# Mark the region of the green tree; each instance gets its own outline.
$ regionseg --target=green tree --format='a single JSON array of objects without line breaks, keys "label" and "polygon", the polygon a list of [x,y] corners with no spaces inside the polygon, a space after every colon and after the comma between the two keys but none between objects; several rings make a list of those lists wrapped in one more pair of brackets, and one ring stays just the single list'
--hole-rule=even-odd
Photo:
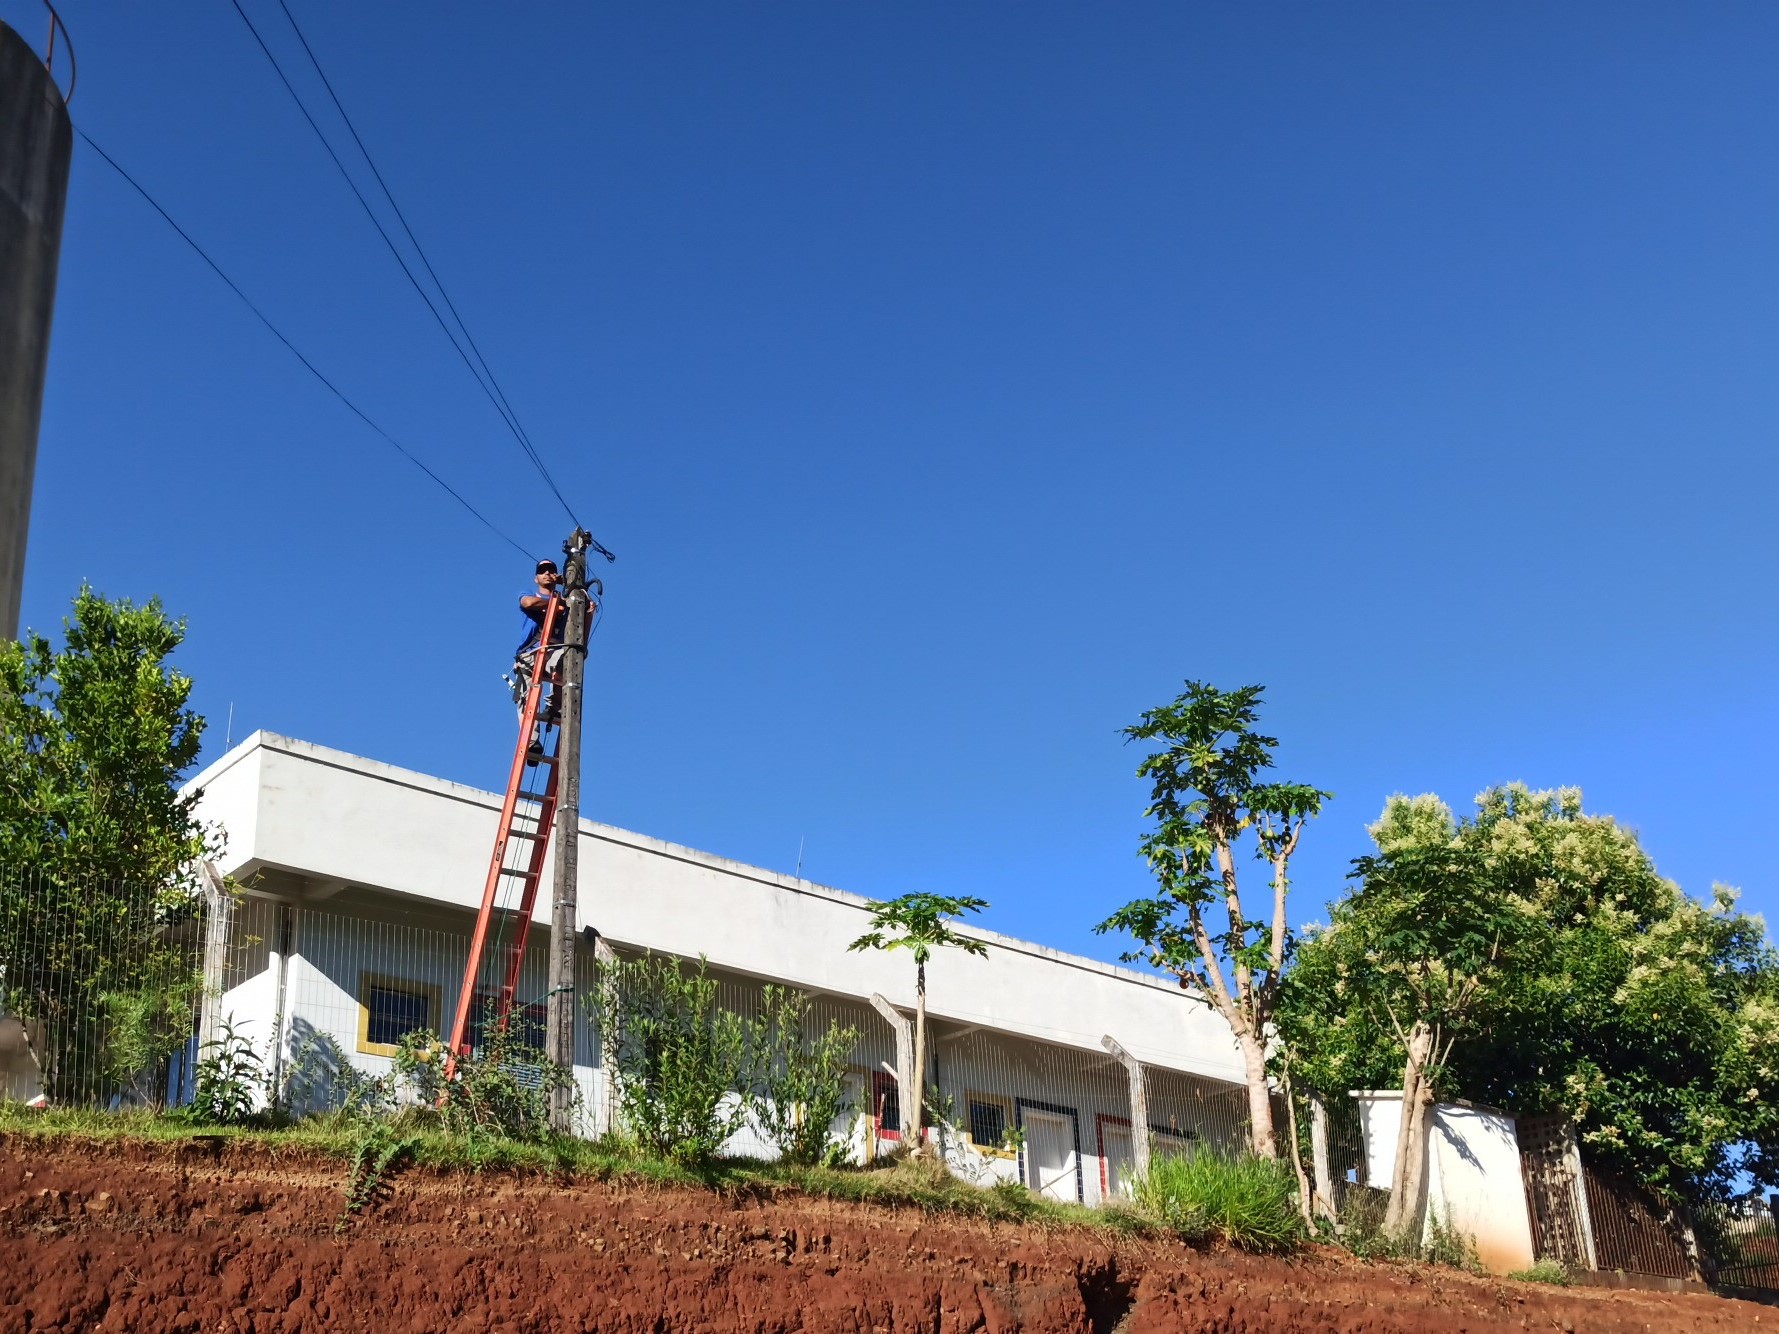
[{"label": "green tree", "polygon": [[[1148,711],[1124,733],[1129,740],[1161,743],[1140,765],[1136,773],[1153,781],[1147,817],[1155,823],[1140,845],[1158,884],[1155,895],[1130,902],[1097,925],[1096,932],[1124,931],[1143,947],[1122,957],[1145,960],[1209,999],[1230,1026],[1245,1063],[1252,1150],[1269,1159],[1277,1154],[1267,1071],[1269,1029],[1293,943],[1286,916],[1289,865],[1305,825],[1331,794],[1302,784],[1262,782],[1278,741],[1254,731],[1263,687],[1252,685],[1228,692],[1192,680],[1171,704]],[[1251,835],[1254,855],[1270,869],[1271,919],[1246,916],[1238,880],[1237,851]]]},{"label": "green tree", "polygon": [[989,906],[985,900],[967,896],[951,897],[915,892],[890,900],[870,903],[872,929],[856,939],[848,947],[851,952],[867,949],[910,951],[916,963],[916,1015],[912,1098],[902,1097],[904,1115],[911,1127],[911,1142],[917,1155],[925,1152],[923,1132],[926,1085],[926,966],[934,950],[951,946],[980,957],[987,954],[986,942],[955,932],[947,922]]},{"label": "green tree", "polygon": [[[1459,823],[1436,797],[1393,797],[1371,832],[1383,865],[1449,854],[1467,867],[1464,883],[1489,900],[1474,907],[1477,921],[1517,925],[1495,962],[1486,996],[1464,1021],[1464,1040],[1428,1067],[1428,1085],[1438,1097],[1470,1097],[1521,1114],[1561,1114],[1573,1121],[1588,1159],[1644,1182],[1672,1201],[1717,1197],[1779,1182],[1779,968],[1760,919],[1737,911],[1734,892],[1718,887],[1705,904],[1660,875],[1633,832],[1608,817],[1585,814],[1579,790],[1534,791],[1516,783],[1484,791],[1471,819]],[[1402,1044],[1353,979],[1357,936],[1339,939],[1350,908],[1335,904],[1331,927],[1301,949],[1281,1014],[1281,1030],[1299,1080],[1335,1097],[1354,1087],[1388,1087],[1405,1072]],[[1366,966],[1401,970],[1412,964],[1415,940],[1378,941]]]},{"label": "green tree", "polygon": [[[1454,840],[1448,823],[1443,835],[1355,861],[1355,890],[1334,907],[1331,924],[1303,941],[1280,997],[1279,1030],[1286,1049],[1319,1058],[1324,1066],[1355,1057],[1355,1037],[1371,1048],[1369,1074],[1389,1066],[1404,1092],[1390,1199],[1383,1223],[1386,1234],[1398,1238],[1418,1228],[1424,1195],[1427,1134],[1437,1079],[1460,1040],[1473,1035],[1501,1003],[1503,987],[1524,962],[1519,953],[1529,932],[1526,912],[1489,882],[1486,866],[1472,850]],[[1340,1021],[1356,1013],[1359,1022],[1346,1029]]]},{"label": "green tree", "polygon": [[186,951],[171,939],[177,922],[195,911],[190,869],[210,848],[194,811],[197,793],[180,794],[178,783],[197,758],[204,721],[188,707],[192,681],[167,663],[184,636],[184,623],[169,620],[156,600],[141,607],[80,590],[59,651],[40,633],[0,646],[0,940],[4,947],[4,1002],[43,1034],[39,1054],[54,1099],[90,1099],[109,1081],[133,1073],[113,1068],[122,1057],[157,1059],[186,1039],[195,977]]}]

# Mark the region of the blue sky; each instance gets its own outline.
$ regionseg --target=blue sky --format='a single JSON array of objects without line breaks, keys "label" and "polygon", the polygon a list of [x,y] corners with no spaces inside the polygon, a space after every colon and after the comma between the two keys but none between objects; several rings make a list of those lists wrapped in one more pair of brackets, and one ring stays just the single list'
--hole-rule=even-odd
[{"label": "blue sky", "polygon": [[[1435,790],[1461,808],[1489,782],[1569,783],[1641,831],[1659,866],[1697,894],[1722,879],[1774,910],[1775,533],[1779,235],[1779,11],[1764,5],[604,4],[292,5],[542,452],[592,530],[619,554],[593,658],[584,810],[598,819],[789,872],[876,896],[923,888],[982,895],[996,928],[1110,958],[1090,924],[1149,885],[1136,853],[1144,794],[1117,729],[1194,678],[1265,685],[1284,775],[1337,793],[1298,857],[1298,919],[1319,915],[1387,793]],[[82,579],[190,617],[184,660],[218,754],[231,704],[236,737],[263,727],[486,787],[502,781],[513,719],[499,683],[529,570],[324,394],[102,162],[79,150],[71,184],[27,574],[25,621],[52,626]],[[568,525],[383,250],[229,5],[66,4],[80,62],[75,120],[136,174],[346,391],[531,549],[555,552]],[[274,3],[247,5],[294,67],[301,59]],[[0,13],[36,33],[35,6],[9,0]]]}]

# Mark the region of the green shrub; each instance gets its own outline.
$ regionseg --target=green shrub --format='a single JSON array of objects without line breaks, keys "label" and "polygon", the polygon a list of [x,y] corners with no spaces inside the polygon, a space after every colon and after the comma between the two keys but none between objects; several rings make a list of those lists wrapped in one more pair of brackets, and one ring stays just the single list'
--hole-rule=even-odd
[{"label": "green shrub", "polygon": [[236,1032],[231,1022],[224,1020],[219,1036],[203,1045],[204,1053],[196,1067],[194,1095],[189,1111],[192,1118],[217,1125],[243,1125],[256,1115],[260,1101],[267,1091],[268,1077],[262,1061],[250,1040]]},{"label": "green shrub", "polygon": [[180,966],[179,959],[166,959],[159,967],[146,970],[140,986],[130,990],[109,992],[99,997],[106,1017],[103,1057],[108,1084],[126,1090],[140,1101],[161,1104],[167,1058],[186,1044],[192,1032],[194,1011],[202,992],[202,977],[196,970]]},{"label": "green shrub", "polygon": [[755,1029],[755,1062],[759,1077],[751,1097],[752,1114],[762,1134],[776,1146],[785,1162],[807,1166],[828,1162],[836,1148],[831,1125],[849,1106],[844,1094],[847,1062],[860,1037],[859,1030],[831,1022],[824,1033],[812,1033],[808,1013],[808,995],[796,990],[769,985],[764,989],[762,1012]]},{"label": "green shrub", "polygon": [[[442,1129],[474,1140],[498,1137],[531,1144],[550,1140],[549,1092],[557,1073],[540,1055],[519,1016],[503,1027],[490,1014],[483,1027],[484,1039],[479,1053],[457,1057],[451,1079],[445,1076],[447,1048],[434,1032],[418,1031],[402,1036],[395,1060],[395,1075],[407,1086],[413,1102],[423,1109],[434,1109]],[[368,1108],[374,1112],[380,1104],[372,1100]]]},{"label": "green shrub", "polygon": [[1249,1155],[1231,1156],[1201,1147],[1185,1155],[1152,1156],[1148,1172],[1133,1183],[1135,1204],[1160,1222],[1190,1240],[1219,1236],[1236,1246],[1253,1251],[1288,1251],[1302,1242],[1305,1230],[1298,1210],[1296,1181],[1286,1164]]},{"label": "green shrub", "polygon": [[1568,1287],[1571,1281],[1568,1269],[1562,1262],[1548,1258],[1537,1260],[1530,1268],[1509,1272],[1507,1278],[1529,1282],[1536,1282]]},{"label": "green shrub", "polygon": [[703,959],[693,971],[671,959],[647,955],[635,961],[617,961],[604,968],[596,997],[597,1023],[606,1066],[615,1082],[623,1124],[646,1151],[677,1163],[705,1167],[720,1151],[725,1141],[745,1124],[749,1110],[748,1092],[756,1082],[755,1044],[743,1018],[719,1004],[717,980],[708,976]]}]

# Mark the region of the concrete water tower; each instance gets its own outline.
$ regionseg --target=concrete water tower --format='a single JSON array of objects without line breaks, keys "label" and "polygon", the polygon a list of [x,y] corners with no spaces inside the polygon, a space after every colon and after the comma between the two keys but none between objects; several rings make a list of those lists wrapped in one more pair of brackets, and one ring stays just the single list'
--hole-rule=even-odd
[{"label": "concrete water tower", "polygon": [[51,70],[61,54],[71,94],[73,65],[65,31],[51,8],[47,16],[48,35],[42,55],[14,30],[0,21],[0,636],[10,639],[17,636],[38,436],[73,133],[63,94]]}]

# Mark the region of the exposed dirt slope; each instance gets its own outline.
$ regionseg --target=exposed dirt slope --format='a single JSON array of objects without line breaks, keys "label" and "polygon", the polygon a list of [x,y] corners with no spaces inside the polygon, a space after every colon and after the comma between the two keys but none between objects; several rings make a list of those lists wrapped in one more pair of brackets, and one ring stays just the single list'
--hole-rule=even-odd
[{"label": "exposed dirt slope", "polygon": [[1330,1254],[1290,1261],[1198,1252],[1172,1243],[1111,1241],[1081,1229],[1053,1231],[927,1218],[913,1212],[795,1199],[729,1201],[697,1192],[596,1184],[565,1187],[513,1178],[403,1174],[388,1199],[341,1231],[343,1164],[273,1158],[251,1145],[115,1145],[9,1137],[0,1146],[0,1331],[444,1331],[892,1332],[1057,1331],[1135,1334],[1186,1331],[1481,1331],[1533,1329],[1664,1332],[1779,1327],[1779,1310],[1709,1297],[1557,1290],[1421,1268],[1360,1266]]}]

